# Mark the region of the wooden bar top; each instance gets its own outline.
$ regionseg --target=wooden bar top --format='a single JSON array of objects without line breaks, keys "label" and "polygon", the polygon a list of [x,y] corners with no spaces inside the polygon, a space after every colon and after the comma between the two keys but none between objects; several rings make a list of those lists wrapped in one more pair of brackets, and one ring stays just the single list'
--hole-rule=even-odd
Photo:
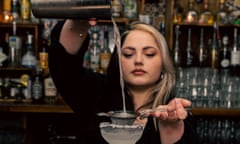
[{"label": "wooden bar top", "polygon": [[[10,112],[29,113],[73,113],[72,109],[66,104],[65,103],[55,104],[36,104],[25,102],[21,103],[7,102],[0,102],[0,112]],[[239,117],[240,115],[240,109],[238,108],[233,109],[221,108],[191,108],[189,111],[191,112],[193,116],[222,116]]]},{"label": "wooden bar top", "polygon": [[23,103],[5,102],[0,102],[0,112],[13,112],[30,113],[73,113],[72,109],[67,105],[65,104],[41,104]]}]

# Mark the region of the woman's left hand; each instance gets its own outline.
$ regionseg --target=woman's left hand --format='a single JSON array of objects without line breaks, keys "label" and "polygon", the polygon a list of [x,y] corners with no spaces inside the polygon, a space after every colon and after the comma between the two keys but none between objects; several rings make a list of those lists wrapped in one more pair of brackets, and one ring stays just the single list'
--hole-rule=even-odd
[{"label": "woman's left hand", "polygon": [[188,113],[186,109],[187,107],[191,106],[191,102],[189,100],[181,98],[176,98],[172,100],[168,103],[167,108],[168,115],[167,119],[174,120],[182,120],[186,118]]},{"label": "woman's left hand", "polygon": [[182,120],[186,118],[188,113],[186,109],[188,107],[192,104],[191,103],[189,100],[181,98],[174,98],[166,105],[159,105],[156,109],[152,110],[144,110],[145,117],[146,116],[151,116],[157,118],[159,118],[161,120],[167,120],[171,121]]}]

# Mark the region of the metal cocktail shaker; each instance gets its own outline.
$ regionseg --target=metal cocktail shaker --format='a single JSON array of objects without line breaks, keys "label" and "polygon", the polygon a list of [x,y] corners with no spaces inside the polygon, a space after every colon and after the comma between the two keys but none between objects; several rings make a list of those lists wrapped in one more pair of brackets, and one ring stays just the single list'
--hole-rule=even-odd
[{"label": "metal cocktail shaker", "polygon": [[112,15],[111,6],[111,0],[31,0],[31,4],[33,15],[38,18],[58,18],[85,19],[93,18],[102,19],[111,19],[111,13]]}]

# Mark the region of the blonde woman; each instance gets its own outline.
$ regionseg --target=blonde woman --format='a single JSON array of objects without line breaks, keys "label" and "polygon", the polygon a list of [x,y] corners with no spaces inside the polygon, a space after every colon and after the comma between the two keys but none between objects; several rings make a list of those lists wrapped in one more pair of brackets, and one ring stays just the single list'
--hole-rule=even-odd
[{"label": "blonde woman", "polygon": [[[136,122],[144,124],[144,132],[136,144],[172,144],[177,143],[188,144],[197,143],[198,140],[193,126],[190,122],[190,116],[185,108],[190,106],[191,102],[185,99],[174,98],[173,90],[175,83],[175,71],[173,62],[170,55],[169,50],[164,37],[153,26],[141,23],[135,23],[130,25],[128,29],[121,35],[121,49],[120,60],[124,83],[124,90],[126,98],[126,106],[127,110],[131,110],[137,113],[144,113],[145,119],[136,119]],[[99,129],[99,123],[107,120],[96,116],[97,112],[106,112],[116,110],[121,110],[123,106],[122,96],[120,83],[119,62],[117,50],[115,49],[106,75],[103,75],[89,71],[82,66],[84,54],[87,48],[89,38],[87,32],[90,25],[85,21],[79,21],[67,20],[58,24],[52,32],[52,45],[49,54],[50,71],[54,81],[60,93],[76,114],[82,116],[79,121],[79,143],[95,144],[105,144],[107,143],[101,136]],[[151,109],[160,109],[156,111],[151,111]]]}]

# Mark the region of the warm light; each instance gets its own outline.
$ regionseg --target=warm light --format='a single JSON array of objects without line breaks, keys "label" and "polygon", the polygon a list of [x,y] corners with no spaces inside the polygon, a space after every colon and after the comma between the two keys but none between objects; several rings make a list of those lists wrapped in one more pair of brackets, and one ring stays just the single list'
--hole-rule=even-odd
[{"label": "warm light", "polygon": [[193,22],[194,20],[193,16],[190,14],[187,16],[187,22]]},{"label": "warm light", "polygon": [[7,14],[4,19],[6,20],[4,21],[8,21],[10,18],[9,14],[8,16]]},{"label": "warm light", "polygon": [[10,12],[3,12],[4,16],[4,20],[2,21],[7,22],[11,22],[12,20],[12,16]]}]

